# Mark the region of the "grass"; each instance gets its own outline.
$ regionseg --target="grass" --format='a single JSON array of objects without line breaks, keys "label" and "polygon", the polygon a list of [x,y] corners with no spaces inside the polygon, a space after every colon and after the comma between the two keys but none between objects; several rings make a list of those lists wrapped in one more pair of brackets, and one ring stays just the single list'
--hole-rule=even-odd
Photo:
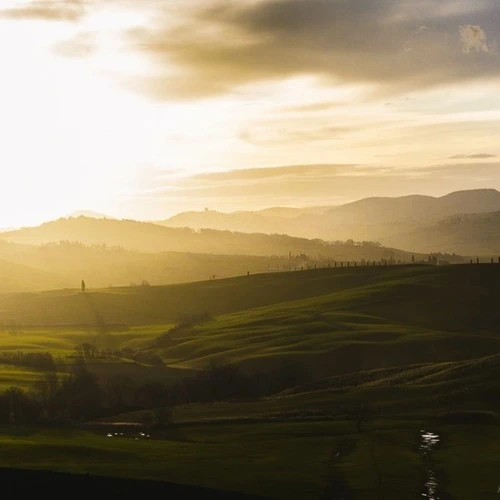
[{"label": "grass", "polygon": [[0,466],[53,470],[100,475],[162,480],[285,499],[321,499],[330,477],[344,480],[357,499],[383,498],[387,500],[413,499],[419,496],[423,474],[423,467],[418,450],[418,429],[429,426],[442,437],[442,445],[433,455],[444,489],[454,498],[466,500],[496,498],[498,484],[500,428],[496,426],[446,425],[415,420],[378,420],[369,424],[361,434],[354,433],[352,422],[289,422],[234,425],[198,425],[178,428],[174,440],[138,440],[123,438],[107,438],[103,435],[77,430],[4,429],[0,436],[1,455]]},{"label": "grass", "polygon": [[[50,352],[54,357],[58,365],[72,364],[76,345],[85,342],[89,342],[95,345],[100,349],[110,349],[115,350],[129,348],[137,349],[148,344],[162,332],[167,330],[173,325],[165,324],[126,328],[112,328],[105,333],[97,331],[94,327],[31,327],[27,326],[19,327],[14,330],[5,328],[0,331],[0,354],[20,351],[25,353],[40,352]],[[103,360],[99,359],[88,362],[89,367],[104,381],[116,375],[132,376],[137,383],[142,383],[154,380],[161,380],[168,383],[174,382],[185,376],[187,371],[174,368],[157,367],[147,366],[135,363],[130,360],[112,358]],[[29,389],[34,382],[44,377],[44,373],[39,371],[5,365],[5,369],[0,369],[0,390],[13,386],[18,386]]]},{"label": "grass", "polygon": [[0,328],[0,352],[15,352],[19,351],[28,352],[48,351],[54,356],[66,356],[74,354],[75,347],[84,342],[90,342],[100,349],[108,349],[117,350],[129,348],[137,349],[147,345],[161,333],[171,328],[172,324],[137,326],[129,328],[110,328],[104,332],[100,331],[94,327],[76,327],[72,326],[36,327],[25,326],[12,329]]},{"label": "grass", "polygon": [[500,339],[496,326],[500,313],[495,298],[500,290],[500,266],[454,266],[445,268],[402,267],[388,270],[385,275],[372,275],[369,283],[360,284],[331,293],[218,316],[211,321],[164,336],[161,354],[166,363],[182,367],[199,368],[214,360],[236,362],[250,369],[265,369],[283,362],[301,363],[315,377],[379,368],[429,362],[458,361],[500,352]]},{"label": "grass", "polygon": [[[260,399],[177,406],[172,414],[178,428],[176,439],[155,441],[108,438],[81,431],[39,431],[0,435],[1,465],[163,480],[290,499],[320,498],[331,473],[345,481],[359,499],[399,499],[418,497],[423,468],[416,448],[419,424],[449,410],[500,410],[500,337],[498,333],[499,310],[496,303],[500,290],[500,265],[442,267],[406,266],[387,268],[332,269],[252,276],[175,286],[111,289],[81,293],[72,290],[0,296],[4,327],[0,332],[0,351],[47,351],[68,362],[76,344],[89,341],[102,349],[150,349],[161,355],[168,367],[153,367],[120,360],[96,361],[90,365],[103,381],[117,374],[130,375],[137,383],[158,379],[173,383],[212,360],[236,362],[244,371],[272,370],[293,362],[306,369],[312,379],[275,396]],[[446,478],[445,487],[454,499],[490,498],[498,486],[498,426],[446,426],[430,420],[445,440],[434,456]],[[352,422],[343,421],[350,410],[361,402],[370,403],[378,413],[363,433],[355,435]],[[28,388],[40,373],[6,365],[0,367],[0,386],[17,385]],[[181,316],[206,311],[212,315],[212,320],[167,333]],[[117,415],[116,420],[140,420],[140,415]],[[349,443],[349,451],[333,457]]]},{"label": "grass", "polygon": [[498,498],[497,490],[500,484],[499,472],[500,468],[500,430],[499,426],[457,425],[439,427],[439,432],[443,433],[444,441],[443,445],[435,454],[437,465],[444,473],[446,478],[446,488],[452,498],[471,500],[480,498],[485,500]]},{"label": "grass", "polygon": [[101,327],[103,323],[124,323],[130,325],[153,325],[175,322],[184,316],[207,312],[213,316],[294,300],[318,296],[363,285],[391,275],[398,274],[405,268],[407,273],[415,274],[428,273],[433,269],[423,266],[412,267],[322,269],[307,271],[261,274],[221,280],[216,280],[185,284],[161,286],[113,288],[90,290],[84,293],[77,290],[59,290],[36,293],[0,294],[0,325],[41,325],[45,326],[64,325],[84,325]]},{"label": "grass", "polygon": [[19,387],[23,389],[28,389],[32,387],[33,383],[40,379],[43,375],[43,373],[39,371],[17,366],[5,365],[0,364],[0,391],[4,391],[12,387]]},{"label": "grass", "polygon": [[[500,291],[500,265],[442,267],[414,266],[322,269],[299,272],[269,274],[162,287],[113,288],[82,293],[70,290],[0,296],[2,315],[19,318],[10,325],[6,322],[0,334],[0,344],[4,350],[29,352],[45,350],[66,361],[78,343],[91,342],[101,349],[153,349],[172,370],[200,369],[213,360],[237,363],[247,371],[269,371],[281,366],[293,364],[299,365],[314,379],[355,372],[429,363],[456,362],[500,352],[500,337],[495,326],[500,317],[495,298]],[[214,319],[192,327],[165,334],[180,316],[204,310],[212,313]],[[114,361],[107,366],[96,365],[96,369],[105,378],[117,371],[142,378],[144,370]],[[161,348],[152,347],[159,336]],[[151,370],[146,380],[158,374]]]},{"label": "grass", "polygon": [[[14,467],[35,468],[138,478],[157,479],[279,498],[300,499],[319,499],[326,485],[329,458],[338,445],[347,438],[355,441],[355,452],[341,459],[340,468],[349,483],[356,484],[356,490],[364,495],[373,494],[378,486],[374,482],[375,460],[385,479],[386,498],[405,498],[404,490],[410,495],[418,485],[418,476],[412,472],[418,458],[411,436],[414,423],[385,422],[378,431],[364,435],[352,434],[350,424],[345,422],[325,422],[321,423],[291,423],[227,426],[197,426],[181,429],[179,439],[174,441],[148,441],[110,438],[82,432],[35,432],[17,436],[4,434],[0,436],[1,451],[0,464]],[[390,460],[395,455],[406,458],[406,462],[395,467]],[[391,493],[399,490],[400,496]]]}]

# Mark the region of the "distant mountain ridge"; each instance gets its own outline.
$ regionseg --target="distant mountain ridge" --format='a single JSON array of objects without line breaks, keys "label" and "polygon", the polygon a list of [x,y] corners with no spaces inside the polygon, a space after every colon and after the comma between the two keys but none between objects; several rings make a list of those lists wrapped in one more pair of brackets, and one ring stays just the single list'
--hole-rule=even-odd
[{"label": "distant mountain ridge", "polygon": [[[103,245],[141,252],[185,252],[202,254],[272,256],[305,255],[315,259],[351,261],[389,259],[408,260],[410,253],[427,253],[436,252],[478,255],[496,254],[500,249],[500,218],[494,215],[500,212],[500,192],[492,189],[453,192],[441,197],[414,195],[395,198],[368,198],[336,207],[323,206],[300,208],[277,207],[251,212],[224,213],[210,210],[183,213],[166,221],[157,223],[79,216],[60,219],[37,226],[2,232],[2,239],[18,244],[41,245],[63,241],[78,242],[88,245]],[[371,244],[379,241],[384,247]]]},{"label": "distant mountain ridge", "polygon": [[99,219],[116,219],[113,217],[111,217],[105,214],[88,210],[79,210],[71,213],[65,216],[65,218],[74,218],[83,217]]},{"label": "distant mountain ridge", "polygon": [[[235,230],[244,231],[244,223],[263,222],[266,217],[271,224],[285,223],[298,220],[303,221],[320,215],[328,218],[330,222],[344,224],[348,222],[380,224],[405,220],[418,220],[430,218],[442,218],[457,214],[491,212],[500,210],[500,192],[494,189],[480,189],[454,192],[441,197],[436,197],[421,195],[412,195],[400,197],[376,197],[366,198],[339,206],[330,206],[303,208],[277,207],[254,211],[220,212],[212,210],[184,212],[176,215],[164,221],[155,222],[170,227],[184,227]],[[236,228],[236,224],[239,220],[242,227]]]},{"label": "distant mountain ridge", "polygon": [[[286,234],[299,237],[318,238],[329,241],[354,239],[379,241],[385,245],[408,250],[431,252],[461,252],[465,247],[474,253],[490,253],[496,249],[489,235],[495,231],[494,227],[488,229],[483,225],[485,233],[484,238],[476,232],[476,238],[472,244],[465,245],[459,244],[460,235],[450,236],[448,242],[430,236],[437,223],[455,216],[492,213],[500,211],[500,192],[494,189],[481,189],[454,192],[441,197],[414,195],[393,198],[387,197],[379,197],[367,198],[339,206],[298,209],[294,208],[279,208],[248,212],[225,213],[212,211],[200,212],[186,212],[159,223],[169,227],[213,228],[221,230]],[[408,235],[421,235],[414,238]]]},{"label": "distant mountain ridge", "polygon": [[494,189],[483,189],[479,190],[459,191],[440,197],[435,197],[419,195],[415,195],[393,198],[368,198],[330,209],[324,215],[341,218],[343,222],[350,221],[380,224],[405,220],[419,220],[431,218],[442,218],[461,213],[482,213],[500,210],[500,192]]}]

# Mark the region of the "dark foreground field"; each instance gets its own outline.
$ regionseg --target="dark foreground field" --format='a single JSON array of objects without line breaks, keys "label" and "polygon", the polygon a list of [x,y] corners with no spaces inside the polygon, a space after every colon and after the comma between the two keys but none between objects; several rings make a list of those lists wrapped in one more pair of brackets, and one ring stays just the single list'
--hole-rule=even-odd
[{"label": "dark foreground field", "polygon": [[154,498],[161,497],[171,499],[215,500],[258,500],[259,497],[234,493],[230,493],[204,488],[157,481],[136,480],[93,476],[89,474],[83,475],[36,470],[29,470],[2,468],[0,474],[4,498],[29,498],[49,495],[52,499],[85,499],[89,498],[100,499],[134,500],[138,498]]},{"label": "dark foreground field", "polygon": [[[381,419],[370,422],[359,434],[349,421],[284,422],[241,424],[227,423],[178,427],[176,439],[162,439],[143,442],[128,438],[110,438],[81,431],[65,432],[17,428],[17,435],[1,433],[0,438],[1,451],[0,466],[35,470],[66,471],[72,475],[32,473],[1,469],[0,478],[7,479],[2,484],[17,495],[6,498],[28,498],[28,493],[53,492],[53,498],[84,498],[136,498],[138,494],[147,499],[153,494],[163,495],[167,498],[253,498],[260,497],[280,499],[377,499],[394,500],[422,498],[429,467],[419,450],[421,430],[437,433],[440,442],[432,457],[432,469],[438,479],[440,499],[495,499],[499,485],[498,472],[500,465],[500,429],[497,425],[461,424],[450,425],[435,421]],[[142,481],[131,481],[122,478],[136,478]]]},{"label": "dark foreground field", "polygon": [[[62,419],[38,384],[47,374],[39,369],[3,364],[0,371],[1,387],[21,386],[45,414],[39,421],[28,422],[18,410],[18,425],[8,425],[8,412],[0,438],[0,466],[58,471],[84,475],[75,482],[100,476],[159,481],[280,499],[366,499],[397,500],[423,497],[430,472],[439,486],[434,498],[470,500],[496,498],[500,480],[500,307],[500,265],[462,265],[442,267],[408,266],[326,269],[252,276],[175,286],[96,290],[83,293],[71,290],[0,296],[3,330],[0,334],[3,354],[51,352],[56,360],[59,380],[64,381],[81,342],[91,342],[98,353],[84,360],[89,370],[96,376],[101,388],[92,418],[80,417],[58,427],[46,414]],[[148,406],[138,404],[136,395],[140,384],[163,383],[167,391]],[[117,407],[112,404],[110,379],[132,380]],[[422,434],[427,432],[440,437],[430,457],[422,453]],[[203,498],[204,490],[182,490],[180,498]],[[135,424],[134,432],[113,433],[114,424]],[[159,425],[153,418],[161,411],[168,411],[169,419]],[[182,488],[166,484],[151,487]]]}]

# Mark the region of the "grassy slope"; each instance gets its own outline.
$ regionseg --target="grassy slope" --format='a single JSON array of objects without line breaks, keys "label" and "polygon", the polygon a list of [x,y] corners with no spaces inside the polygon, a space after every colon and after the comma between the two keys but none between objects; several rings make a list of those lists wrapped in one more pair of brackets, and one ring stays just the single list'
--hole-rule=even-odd
[{"label": "grassy slope", "polygon": [[[120,306],[131,324],[149,321],[150,301],[162,310],[154,312],[154,320],[162,324],[109,333],[119,345],[144,346],[167,328],[166,323],[184,306],[189,313],[185,301],[197,296],[205,307],[217,305],[213,313],[229,313],[192,329],[161,352],[181,366],[199,366],[213,356],[223,356],[246,365],[296,358],[318,367],[317,374],[339,373],[279,396],[255,401],[189,405],[175,409],[174,418],[179,424],[195,421],[199,424],[180,427],[175,440],[149,442],[111,439],[80,433],[40,433],[0,437],[3,452],[0,464],[6,465],[147,478],[155,478],[283,498],[319,498],[326,484],[328,458],[347,440],[354,442],[353,449],[335,462],[335,468],[356,492],[356,498],[417,498],[421,471],[416,442],[419,421],[397,423],[386,420],[370,423],[368,431],[355,436],[352,423],[308,421],[255,423],[264,417],[325,416],[342,414],[360,401],[373,402],[381,417],[397,413],[424,419],[450,408],[500,409],[497,396],[500,362],[497,347],[498,294],[500,266],[458,266],[447,268],[342,269],[247,277],[238,279],[162,288],[106,290],[89,294],[107,321],[117,321]],[[446,486],[455,499],[489,498],[498,473],[498,428],[442,426],[445,443],[435,457],[448,479]],[[62,314],[68,322],[81,323],[94,309],[81,294],[69,291],[2,297],[3,304],[29,312],[28,320],[60,322]],[[10,350],[29,345],[64,351],[90,332],[98,339],[99,328],[19,328],[3,334]],[[230,419],[219,425],[200,425],[212,419]],[[255,422],[235,425],[240,418],[255,418]],[[352,374],[358,368],[371,370]]]},{"label": "grassy slope", "polygon": [[438,466],[444,473],[446,477],[446,487],[452,498],[463,499],[494,499],[498,498],[497,490],[500,484],[499,472],[500,466],[500,428],[496,426],[460,425],[438,427],[444,438],[443,446],[436,452],[435,456]]},{"label": "grassy slope", "polygon": [[[393,369],[388,376],[388,370],[377,370],[328,379],[284,392],[280,395],[256,400],[183,405],[174,409],[174,420],[179,423],[247,420],[252,421],[298,418],[343,418],[357,404],[366,402],[370,404],[380,418],[397,415],[424,418],[432,418],[446,411],[467,409],[500,411],[500,402],[497,396],[500,391],[500,354],[478,360],[450,363],[437,363]],[[130,420],[140,420],[139,415],[133,415]],[[120,415],[120,421],[126,419]],[[314,385],[322,387],[316,389]]]},{"label": "grassy slope", "polygon": [[[54,356],[57,364],[61,365],[72,363],[76,345],[85,342],[89,342],[101,349],[111,349],[138,348],[148,344],[162,332],[169,329],[172,325],[162,324],[127,328],[111,328],[104,333],[93,327],[21,327],[0,329],[0,353],[22,352],[26,353],[49,352]],[[136,363],[126,359],[111,358],[86,361],[89,367],[105,384],[113,376],[122,375],[132,377],[137,385],[148,381],[159,380],[168,383],[174,382],[187,375],[189,370]],[[2,365],[0,359],[0,391],[15,385],[29,390],[33,383],[44,376],[44,372],[21,367]]]},{"label": "grassy slope", "polygon": [[[284,363],[299,362],[315,378],[359,371],[433,362],[452,362],[491,354],[500,351],[496,325],[500,317],[496,302],[500,287],[500,266],[481,266],[361,268],[325,269],[300,272],[259,275],[173,286],[106,289],[82,293],[72,290],[0,296],[0,311],[5,327],[0,339],[5,349],[26,351],[44,349],[61,356],[70,354],[77,343],[89,340],[101,348],[146,347],[155,337],[168,330],[168,323],[184,315],[206,311],[217,317],[191,329],[166,335],[158,351],[172,367],[196,369],[215,359],[241,363],[247,369],[270,369]],[[122,331],[103,326],[115,322],[126,322],[133,326]],[[87,325],[55,328],[54,324]],[[48,325],[36,329],[28,324]]]},{"label": "grassy slope", "polygon": [[141,325],[165,323],[178,320],[182,316],[207,312],[214,316],[299,299],[318,296],[371,283],[402,272],[418,275],[432,272],[431,268],[415,266],[414,268],[377,268],[322,269],[315,271],[263,274],[227,279],[176,285],[141,287],[131,287],[88,290],[84,295],[77,290],[61,290],[48,292],[0,295],[0,323],[17,323],[27,325],[95,324],[101,317],[104,321]]},{"label": "grassy slope", "polygon": [[[161,352],[167,362],[181,366],[200,367],[212,360],[227,360],[251,367],[271,366],[286,360],[300,362],[317,377],[331,374],[418,363],[452,361],[484,356],[500,351],[500,339],[496,326],[500,318],[500,311],[495,300],[500,291],[500,266],[454,266],[443,268],[395,268],[371,277],[363,282],[354,279],[350,285],[330,294],[224,315],[186,331],[174,332],[164,337]],[[352,270],[351,276],[361,273],[365,270]],[[308,276],[323,277],[322,271]]]}]

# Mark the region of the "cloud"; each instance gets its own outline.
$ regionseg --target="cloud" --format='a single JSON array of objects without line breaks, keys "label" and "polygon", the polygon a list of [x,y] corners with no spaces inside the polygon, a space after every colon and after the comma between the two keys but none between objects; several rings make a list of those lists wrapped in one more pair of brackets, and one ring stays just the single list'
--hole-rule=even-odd
[{"label": "cloud", "polygon": [[54,47],[55,53],[67,57],[74,57],[78,58],[87,57],[95,51],[97,46],[97,38],[95,33],[81,33],[73,37],[62,42],[57,43]]},{"label": "cloud", "polygon": [[488,159],[497,158],[497,155],[493,154],[485,153],[477,153],[475,154],[459,154],[448,157],[448,159]]},{"label": "cloud", "polygon": [[[390,0],[264,0],[249,2],[206,0],[177,11],[151,27],[131,32],[130,38],[137,48],[151,57],[158,67],[156,73],[134,80],[135,87],[158,99],[191,99],[233,92],[252,84],[280,80],[302,75],[314,75],[326,84],[347,83],[370,84],[387,91],[417,89],[470,79],[500,77],[500,67],[491,60],[479,60],[473,69],[463,53],[461,44],[452,41],[460,25],[467,40],[474,34],[465,21],[470,18],[472,7],[456,0],[420,0],[416,9],[414,2]],[[500,23],[500,11],[496,0],[480,0],[474,3],[474,14],[483,27],[493,28]],[[482,46],[481,35],[476,35],[468,42],[469,51]],[[419,42],[411,44],[411,51],[404,51],[410,40]]]},{"label": "cloud", "polygon": [[[418,168],[372,167],[357,165],[326,164],[312,165],[295,165],[276,167],[248,169],[202,174],[180,179],[175,185],[170,181],[153,189],[137,193],[137,198],[159,207],[163,204],[167,207],[171,206],[188,207],[192,210],[209,206],[220,210],[253,209],[274,206],[288,206],[329,205],[347,202],[366,197],[405,195],[420,193],[439,195],[458,190],[500,186],[500,164],[483,163],[469,164],[457,163]],[[436,176],[447,180],[445,184],[436,182]],[[244,190],[245,196],[240,195]]]},{"label": "cloud", "polygon": [[490,49],[488,45],[487,37],[484,31],[480,26],[476,25],[469,25],[461,26],[459,28],[459,33],[463,48],[463,52],[468,54],[475,50],[476,53],[483,52],[490,53]]},{"label": "cloud", "polygon": [[13,19],[35,19],[49,21],[65,21],[74,22],[80,20],[86,13],[87,0],[34,0],[26,4],[18,7],[0,10],[0,16]]},{"label": "cloud", "polygon": [[291,127],[282,125],[275,127],[264,127],[246,128],[240,132],[239,136],[241,140],[254,145],[264,145],[315,142],[320,141],[328,141],[337,140],[352,132],[353,128],[332,125],[319,127]]},{"label": "cloud", "polygon": [[200,181],[206,181],[214,183],[221,183],[237,181],[253,181],[268,180],[273,178],[277,178],[281,179],[294,177],[303,179],[309,177],[319,177],[323,178],[349,171],[356,168],[356,165],[348,164],[319,164],[315,165],[296,165],[288,166],[255,168],[225,171],[199,174],[188,178],[189,182],[197,183]]},{"label": "cloud", "polygon": [[420,35],[424,33],[430,29],[427,25],[421,25],[416,29],[414,30],[409,38],[406,42],[404,46],[404,50],[405,52],[409,52],[414,50],[418,50],[419,46],[416,43],[416,41]]}]

